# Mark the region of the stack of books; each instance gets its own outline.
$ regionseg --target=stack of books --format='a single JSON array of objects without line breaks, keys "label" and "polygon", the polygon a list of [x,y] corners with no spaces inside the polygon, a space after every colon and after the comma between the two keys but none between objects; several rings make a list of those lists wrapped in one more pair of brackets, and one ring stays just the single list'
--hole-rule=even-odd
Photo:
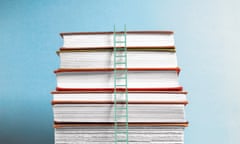
[{"label": "stack of books", "polygon": [[[56,75],[57,83],[56,91],[52,91],[53,99],[52,103],[54,115],[55,144],[111,144],[115,142],[114,136],[116,132],[114,129],[114,77],[114,32],[77,32],[73,33],[61,33],[64,43],[57,53],[60,58],[60,68],[54,71]],[[184,128],[189,125],[185,117],[185,107],[188,102],[186,97],[187,93],[179,83],[178,79],[180,70],[177,64],[176,50],[174,44],[174,33],[170,31],[127,31],[126,36],[127,52],[128,110],[128,143],[133,144],[184,144]],[[118,120],[125,123],[125,117]],[[123,102],[122,107],[126,106]],[[119,89],[125,89],[120,87]]]}]

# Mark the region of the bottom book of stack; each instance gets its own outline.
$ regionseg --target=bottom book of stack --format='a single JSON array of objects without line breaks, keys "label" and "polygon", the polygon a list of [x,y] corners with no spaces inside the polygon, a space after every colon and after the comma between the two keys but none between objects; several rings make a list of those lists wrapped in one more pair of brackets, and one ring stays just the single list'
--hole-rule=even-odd
[{"label": "bottom book of stack", "polygon": [[[113,144],[114,142],[114,129],[113,125],[109,124],[56,124],[55,127],[55,143],[58,144]],[[162,126],[158,124],[133,124],[129,123],[128,134],[128,142],[131,144],[183,144],[184,142],[184,127],[188,124],[185,124],[177,126],[178,125],[172,126]]]}]

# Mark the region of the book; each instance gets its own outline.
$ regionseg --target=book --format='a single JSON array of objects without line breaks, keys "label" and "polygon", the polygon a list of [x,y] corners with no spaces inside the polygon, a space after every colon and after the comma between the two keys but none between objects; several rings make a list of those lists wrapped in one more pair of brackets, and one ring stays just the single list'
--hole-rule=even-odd
[{"label": "book", "polygon": [[[114,88],[114,69],[59,69],[55,71],[57,80],[57,90],[78,90],[91,88],[94,89],[98,88],[102,89],[107,88]],[[147,89],[149,88],[165,90],[181,90],[182,88],[178,81],[178,74],[180,70],[179,68],[151,68],[147,69],[137,68],[128,68],[128,90],[135,89]],[[122,73],[117,73],[118,78],[117,83],[119,84],[117,88],[125,88],[126,86],[120,84],[125,82],[125,79],[119,79],[125,75]]]},{"label": "book", "polygon": [[[111,32],[75,32],[71,33],[63,33],[59,34],[62,36],[64,42],[63,44],[63,48],[72,48],[70,49],[77,48],[100,48],[113,47],[114,41],[113,34],[115,33]],[[132,47],[136,47],[141,48],[139,47],[146,48],[164,48],[173,47],[174,45],[174,41],[173,32],[169,31],[127,31],[126,41],[127,45],[128,48]],[[119,37],[116,41],[124,41],[123,37]],[[124,44],[119,43],[118,45],[115,45],[120,47],[124,45]],[[124,34],[124,32],[117,32],[117,34]]]},{"label": "book", "polygon": [[[72,143],[76,144],[80,143],[101,144],[113,144],[114,142],[114,130],[113,126],[105,125],[101,125],[97,124],[92,126],[88,124],[84,124],[86,125],[55,125],[55,142],[56,144],[65,143]],[[132,144],[167,144],[184,144],[184,126],[163,126],[147,124],[136,124],[134,125],[130,123],[128,129],[128,142]],[[119,135],[124,138],[124,133],[123,135]]]},{"label": "book", "polygon": [[[66,122],[76,123],[77,122],[88,122],[99,123],[114,122],[114,107],[113,103],[111,104],[93,104],[87,103],[85,104],[82,103],[78,104],[53,104],[54,121],[63,123]],[[129,101],[128,106],[128,122],[163,122],[177,123],[186,122],[185,117],[185,105],[183,104],[146,104],[148,103],[142,104],[132,104]],[[126,104],[122,103],[124,104],[118,104],[118,108],[122,108],[121,113],[121,115],[125,115],[125,110]],[[119,117],[118,120],[119,122],[123,122],[125,121],[125,117]]]},{"label": "book", "polygon": [[[72,103],[72,104],[81,102],[86,103],[112,103],[114,100],[114,92],[104,91],[58,91],[54,91],[52,92],[53,98],[53,104],[57,103],[64,104],[68,103]],[[131,103],[160,103],[164,104],[173,103],[175,104],[180,103],[187,104],[187,97],[186,99],[187,92],[181,91],[132,91],[128,91],[128,101]],[[120,98],[123,97],[124,99],[125,94],[123,93],[119,93],[115,95]]]},{"label": "book", "polygon": [[[98,50],[93,50],[87,49],[89,50],[62,50],[58,51],[58,53],[60,60],[60,68],[113,68],[114,66],[114,53],[112,49]],[[134,50],[128,49],[127,56],[127,63],[129,68],[156,68],[177,67],[177,59],[175,51],[175,49],[163,50],[160,49],[155,51],[151,50],[140,50],[142,49]],[[125,59],[124,54],[125,53],[119,53],[118,55],[122,56],[121,59],[117,59],[122,61]],[[124,68],[124,65],[119,66]]]}]

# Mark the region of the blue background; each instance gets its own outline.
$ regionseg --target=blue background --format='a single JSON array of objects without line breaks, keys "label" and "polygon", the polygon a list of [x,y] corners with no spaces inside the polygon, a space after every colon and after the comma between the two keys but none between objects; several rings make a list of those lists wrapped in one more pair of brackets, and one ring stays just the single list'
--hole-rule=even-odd
[{"label": "blue background", "polygon": [[191,125],[185,130],[185,144],[240,144],[240,94],[239,88],[240,76],[240,67],[239,63],[240,45],[239,41],[240,23],[240,1],[236,0],[199,0],[183,0],[179,1],[175,0],[87,0],[43,0],[39,1],[27,0],[1,0],[0,3],[0,144],[54,144],[53,116],[50,103],[52,98],[50,92],[55,89],[56,83],[55,75],[51,72],[59,67],[59,60],[55,52],[58,48],[62,46],[62,40],[58,33],[63,32],[90,31],[112,31],[115,23],[120,30],[124,29],[122,25],[127,24],[127,30],[171,30],[175,32],[175,39],[179,65],[182,70],[180,76],[180,82],[189,93],[188,98],[190,103],[187,107],[187,118]]}]

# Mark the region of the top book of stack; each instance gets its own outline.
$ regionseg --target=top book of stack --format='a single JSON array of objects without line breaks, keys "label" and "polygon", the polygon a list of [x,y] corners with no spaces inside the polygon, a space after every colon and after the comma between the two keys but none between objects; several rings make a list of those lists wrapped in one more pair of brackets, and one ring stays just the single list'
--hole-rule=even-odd
[{"label": "top book of stack", "polygon": [[[60,34],[64,40],[64,43],[62,48],[60,49],[76,49],[83,48],[81,49],[98,48],[112,48],[114,47],[113,36],[114,36],[113,32],[78,32],[74,33],[62,33]],[[137,49],[141,48],[152,49],[157,49],[161,48],[166,49],[170,48],[170,49],[174,48],[174,41],[173,32],[169,31],[127,31],[127,45],[128,49],[132,49],[136,48]],[[115,34],[124,34],[124,32],[118,32]],[[121,44],[117,45],[117,46],[121,47]]]}]

